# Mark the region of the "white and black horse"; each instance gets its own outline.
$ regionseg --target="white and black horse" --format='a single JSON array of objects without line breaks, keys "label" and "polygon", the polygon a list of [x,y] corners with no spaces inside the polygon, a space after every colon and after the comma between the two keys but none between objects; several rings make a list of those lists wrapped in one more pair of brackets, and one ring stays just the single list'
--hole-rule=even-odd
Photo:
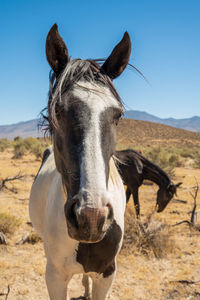
[{"label": "white and black horse", "polygon": [[122,73],[128,63],[131,49],[131,42],[127,32],[108,58],[100,67],[95,60],[85,60],[77,59],[70,61],[67,48],[58,31],[56,23],[49,31],[46,42],[46,53],[47,59],[53,71],[50,81],[50,86],[47,119],[53,142],[53,150],[46,153],[41,167],[32,186],[29,209],[30,217],[34,227],[42,238],[47,259],[46,272],[46,281],[50,300],[65,300],[68,282],[74,274],[81,273],[89,275],[92,279],[92,300],[100,300],[107,299],[109,290],[115,276],[116,268],[116,256],[121,247],[124,228],[125,194],[123,184],[112,157],[115,151],[116,137],[116,126],[122,113],[123,108],[121,100],[111,81]]}]

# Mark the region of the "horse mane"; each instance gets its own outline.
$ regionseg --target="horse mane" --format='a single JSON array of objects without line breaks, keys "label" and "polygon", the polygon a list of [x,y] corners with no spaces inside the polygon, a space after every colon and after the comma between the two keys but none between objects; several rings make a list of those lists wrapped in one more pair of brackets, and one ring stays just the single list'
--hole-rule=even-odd
[{"label": "horse mane", "polygon": [[[150,161],[137,151],[132,149],[125,149],[127,150],[122,150],[119,152],[123,152],[127,154],[125,160],[125,164],[130,165],[128,164],[132,161],[131,157],[133,157],[139,159],[142,163],[144,167],[147,171],[150,170],[154,170],[155,173],[160,177],[161,174],[162,176],[162,177],[166,182],[167,184],[171,182],[170,178],[169,177],[165,171],[157,165],[153,163]],[[124,161],[123,162],[124,164]]]},{"label": "horse mane", "polygon": [[103,86],[107,86],[116,99],[123,108],[123,104],[121,99],[114,86],[110,77],[106,75],[101,67],[98,62],[102,60],[95,60],[87,59],[89,60],[74,59],[67,64],[63,71],[57,79],[53,71],[50,71],[49,78],[49,95],[48,104],[46,108],[42,110],[41,115],[42,119],[39,126],[43,127],[46,133],[50,133],[51,136],[53,127],[57,127],[57,115],[56,110],[57,104],[62,104],[61,96],[65,93],[68,93],[79,80],[84,80],[88,82],[92,82],[95,84],[99,84]]}]

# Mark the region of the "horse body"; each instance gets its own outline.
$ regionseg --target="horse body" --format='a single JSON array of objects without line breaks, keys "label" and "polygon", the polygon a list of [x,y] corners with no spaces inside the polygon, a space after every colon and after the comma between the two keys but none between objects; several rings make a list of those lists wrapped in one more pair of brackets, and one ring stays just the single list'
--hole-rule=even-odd
[{"label": "horse body", "polygon": [[121,247],[123,236],[124,226],[125,194],[121,178],[115,165],[112,157],[115,151],[116,139],[116,126],[122,112],[122,106],[121,101],[113,85],[111,80],[120,75],[129,61],[130,49],[130,40],[126,32],[122,40],[116,47],[101,67],[95,61],[78,59],[70,61],[67,48],[59,34],[55,24],[48,33],[46,44],[46,51],[47,59],[54,72],[50,82],[50,88],[47,119],[53,142],[53,149],[48,149],[44,154],[43,161],[32,187],[29,206],[30,216],[33,225],[43,240],[45,252],[47,258],[46,275],[46,281],[49,294],[51,300],[66,300],[67,283],[76,272],[90,275],[93,281],[92,290],[92,300],[107,300],[109,290],[116,273],[116,256]]},{"label": "horse body", "polygon": [[[31,191],[30,200],[30,217],[34,227],[42,238],[44,242],[44,247],[47,260],[47,270],[46,274],[47,282],[50,281],[50,288],[57,291],[57,284],[61,287],[59,282],[63,282],[63,286],[66,288],[69,281],[74,274],[81,273],[90,275],[94,282],[94,286],[98,286],[98,282],[105,281],[106,293],[108,293],[106,281],[110,282],[113,278],[115,273],[115,257],[121,247],[124,227],[123,218],[125,207],[125,198],[123,185],[113,161],[110,162],[110,172],[108,184],[108,190],[112,195],[113,212],[115,217],[115,221],[102,241],[94,244],[88,244],[79,242],[69,237],[67,230],[66,221],[63,207],[66,200],[66,192],[63,188],[62,179],[60,174],[56,168],[53,151],[51,147],[50,154],[43,164],[36,178]],[[105,299],[103,286],[99,289],[93,289],[94,299]],[[57,293],[55,299],[66,299],[63,297]],[[53,277],[52,274],[59,272],[59,276]],[[113,237],[117,239],[113,241]]]},{"label": "horse body", "polygon": [[124,183],[127,187],[126,194],[126,201],[128,202],[132,193],[137,216],[140,214],[140,207],[138,193],[138,188],[142,185],[144,180],[148,180],[152,181],[158,185],[159,189],[157,193],[157,197],[156,201],[158,208],[158,212],[162,212],[173,197],[176,192],[177,187],[182,183],[175,184],[171,181],[168,175],[158,166],[147,159],[141,154],[139,152],[132,149],[126,149],[128,150],[116,151],[115,155],[118,159],[117,166],[121,176]]}]

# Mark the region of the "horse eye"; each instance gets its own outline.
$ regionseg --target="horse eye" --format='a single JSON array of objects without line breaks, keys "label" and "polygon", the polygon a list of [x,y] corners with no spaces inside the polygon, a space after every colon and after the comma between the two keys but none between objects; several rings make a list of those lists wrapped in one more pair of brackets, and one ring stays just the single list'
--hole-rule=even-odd
[{"label": "horse eye", "polygon": [[119,119],[114,119],[114,123],[117,127],[119,120]]},{"label": "horse eye", "polygon": [[171,198],[173,195],[174,194],[170,191],[168,191],[168,194]]},{"label": "horse eye", "polygon": [[121,119],[122,114],[121,110],[120,112],[116,113],[114,116],[113,122],[117,127],[120,117]]},{"label": "horse eye", "polygon": [[83,133],[82,132],[81,128],[78,126],[74,126],[73,129],[72,129],[70,134],[71,140],[74,145],[78,145],[79,144]]}]

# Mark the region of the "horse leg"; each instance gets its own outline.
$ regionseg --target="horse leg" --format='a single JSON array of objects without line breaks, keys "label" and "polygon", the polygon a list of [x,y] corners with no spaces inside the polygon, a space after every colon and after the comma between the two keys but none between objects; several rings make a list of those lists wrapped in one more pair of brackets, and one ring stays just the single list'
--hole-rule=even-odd
[{"label": "horse leg", "polygon": [[137,218],[140,214],[140,206],[138,194],[138,187],[135,187],[132,191],[134,203],[136,211]]},{"label": "horse leg", "polygon": [[84,297],[89,298],[90,294],[89,285],[89,276],[84,274],[83,273],[82,284],[85,289]]},{"label": "horse leg", "polygon": [[131,193],[130,189],[127,187],[126,192],[126,202],[127,204],[130,198],[131,194]]},{"label": "horse leg", "polygon": [[114,273],[107,277],[102,277],[98,279],[94,278],[93,280],[92,289],[92,300],[104,300],[108,299],[108,294],[111,287],[113,281],[115,277],[115,273],[117,272],[114,272]]},{"label": "horse leg", "polygon": [[66,300],[67,286],[68,283],[71,278],[71,276],[67,277],[57,270],[54,265],[48,262],[47,261],[46,272],[46,276],[45,274],[47,287],[50,299],[51,300]]}]

